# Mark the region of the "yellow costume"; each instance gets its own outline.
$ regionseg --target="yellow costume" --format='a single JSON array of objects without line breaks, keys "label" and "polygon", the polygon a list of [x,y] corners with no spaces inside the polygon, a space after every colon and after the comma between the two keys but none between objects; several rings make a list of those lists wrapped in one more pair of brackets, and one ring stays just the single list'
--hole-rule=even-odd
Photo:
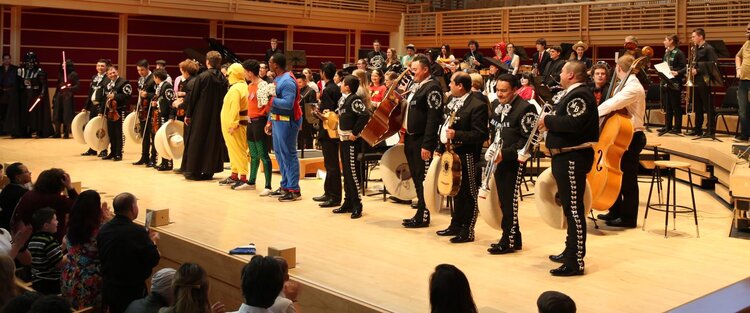
[{"label": "yellow costume", "polygon": [[240,63],[234,63],[228,69],[228,78],[230,87],[224,98],[221,113],[221,124],[223,137],[228,150],[232,174],[237,173],[244,177],[248,172],[248,162],[249,164],[247,137],[246,131],[248,122],[247,118],[248,102],[248,86],[244,78],[244,69]]}]

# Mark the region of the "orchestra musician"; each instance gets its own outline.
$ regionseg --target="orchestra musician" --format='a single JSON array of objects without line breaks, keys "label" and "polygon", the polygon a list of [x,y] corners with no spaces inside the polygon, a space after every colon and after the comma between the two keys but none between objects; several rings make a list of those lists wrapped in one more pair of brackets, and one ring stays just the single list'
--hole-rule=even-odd
[{"label": "orchestra musician", "polygon": [[590,70],[591,80],[590,87],[595,97],[597,106],[607,99],[609,92],[609,84],[610,70],[609,65],[603,61],[598,61]]},{"label": "orchestra musician", "polygon": [[376,68],[381,69],[386,66],[386,53],[381,50],[381,45],[378,40],[374,40],[372,46],[373,44],[373,51],[368,52],[367,57],[367,61],[369,68]]},{"label": "orchestra musician", "polygon": [[665,113],[665,126],[658,131],[659,136],[669,133],[676,134],[681,134],[682,120],[682,112],[680,94],[681,88],[683,84],[683,78],[686,71],[686,56],[679,48],[679,37],[675,34],[665,36],[664,43],[666,50],[662,60],[669,65],[673,78],[668,81],[663,81],[661,87],[661,97]]},{"label": "orchestra musician", "polygon": [[[87,98],[83,110],[89,112],[89,120],[99,114],[99,105],[105,101],[105,95],[103,91],[108,82],[108,79],[106,75],[107,67],[109,65],[109,61],[105,59],[99,59],[96,64],[96,74],[92,76],[91,82]],[[82,156],[97,155],[96,151],[90,148],[87,151],[81,154]],[[105,157],[107,153],[106,149],[101,152],[102,153],[101,157]]]},{"label": "orchestra musician", "polygon": [[580,41],[579,40],[572,48],[575,52],[570,56],[570,60],[581,62],[585,63],[588,69],[592,67],[592,60],[584,54],[588,47],[584,42]]},{"label": "orchestra musician", "polygon": [[156,85],[154,81],[153,74],[149,69],[149,64],[147,60],[143,59],[136,64],[137,71],[139,75],[138,84],[138,88],[140,104],[140,110],[145,110],[147,114],[144,121],[140,121],[141,130],[144,132],[141,150],[141,159],[131,164],[136,165],[145,165],[147,167],[156,167],[156,150],[153,144],[155,132],[148,125],[154,113],[154,109],[149,110],[149,104],[155,93]]},{"label": "orchestra musician", "polygon": [[533,74],[537,76],[541,75],[543,70],[546,68],[546,64],[550,61],[550,54],[546,50],[546,41],[543,37],[536,40],[535,45],[537,52],[534,53],[532,57],[533,63]]},{"label": "orchestra musician", "polygon": [[468,43],[469,51],[465,54],[463,58],[464,62],[468,62],[472,65],[473,69],[478,70],[482,68],[484,62],[484,58],[479,49],[479,45],[477,41],[471,38]]},{"label": "orchestra musician", "polygon": [[102,159],[110,159],[114,161],[122,161],[123,146],[125,140],[122,128],[126,109],[132,93],[132,88],[129,82],[120,76],[117,67],[111,65],[107,71],[107,76],[109,80],[104,90],[104,94],[106,95],[106,99],[99,111],[101,115],[105,111],[109,117],[116,112],[119,116],[115,119],[107,118],[107,124],[111,150],[109,154]]},{"label": "orchestra musician", "polygon": [[[694,57],[695,61],[695,65],[691,70],[691,74],[693,75],[694,93],[692,97],[695,116],[695,120],[694,129],[686,132],[686,135],[693,136],[698,136],[706,138],[710,138],[715,136],[715,112],[713,104],[710,101],[710,88],[708,84],[710,69],[714,67],[718,57],[713,47],[705,41],[705,30],[701,28],[697,28],[692,31],[691,36],[692,43],[696,46]],[[705,133],[701,130],[704,120],[704,111],[707,115],[707,129]]]},{"label": "orchestra musician", "polygon": [[[340,206],[342,198],[341,175],[341,169],[339,163],[339,138],[329,136],[328,131],[321,125],[317,138],[322,150],[326,175],[324,183],[324,195],[313,197],[313,201],[322,202],[318,205],[323,208]],[[334,112],[338,107],[338,102],[342,95],[339,86],[332,80],[336,73],[336,69],[334,64],[330,62],[326,62],[321,65],[322,80],[324,84],[321,94],[319,112],[323,113],[326,111]]]},{"label": "orchestra musician", "polygon": [[[174,119],[176,116],[176,109],[172,114],[171,103],[177,99],[172,85],[168,80],[169,76],[164,68],[157,68],[152,74],[153,80],[156,86],[154,96],[155,101],[152,104],[152,111],[158,109],[158,126],[160,127],[170,119]],[[154,165],[154,168],[159,171],[167,171],[173,169],[173,161],[162,156],[160,165]]]},{"label": "orchestra musician", "polygon": [[547,63],[543,71],[542,77],[545,85],[551,89],[559,90],[560,82],[560,74],[562,69],[566,62],[561,56],[562,52],[562,48],[559,46],[554,46],[549,49],[550,60]]}]

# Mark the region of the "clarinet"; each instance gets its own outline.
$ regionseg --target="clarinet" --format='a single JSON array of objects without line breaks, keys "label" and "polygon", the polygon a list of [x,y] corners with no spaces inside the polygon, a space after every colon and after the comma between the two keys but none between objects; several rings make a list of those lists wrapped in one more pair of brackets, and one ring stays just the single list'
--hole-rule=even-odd
[{"label": "clarinet", "polygon": [[487,165],[484,169],[482,179],[482,183],[479,190],[478,197],[484,199],[488,197],[490,189],[489,186],[493,178],[494,180],[494,173],[497,167],[497,165],[494,161],[501,152],[503,141],[501,135],[502,127],[497,127],[494,139],[492,143],[488,148],[488,157],[486,157]]}]

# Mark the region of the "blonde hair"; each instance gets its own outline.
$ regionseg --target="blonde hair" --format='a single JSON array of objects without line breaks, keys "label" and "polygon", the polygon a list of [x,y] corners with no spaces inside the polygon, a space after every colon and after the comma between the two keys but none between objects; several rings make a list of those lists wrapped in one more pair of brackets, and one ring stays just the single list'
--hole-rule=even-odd
[{"label": "blonde hair", "polygon": [[472,88],[480,90],[483,88],[484,84],[484,80],[480,73],[472,73],[468,75],[470,75],[472,83]]},{"label": "blonde hair", "polygon": [[368,89],[370,85],[369,78],[368,80],[366,71],[359,69],[353,71],[352,75],[353,75],[359,79],[360,83],[359,87],[356,93],[362,100],[365,104],[368,109],[372,106],[371,102],[370,93]]}]

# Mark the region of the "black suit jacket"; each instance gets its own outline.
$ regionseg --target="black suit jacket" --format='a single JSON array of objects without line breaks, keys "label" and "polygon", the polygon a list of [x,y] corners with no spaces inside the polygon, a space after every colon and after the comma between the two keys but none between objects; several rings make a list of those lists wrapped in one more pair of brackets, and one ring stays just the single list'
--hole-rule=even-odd
[{"label": "black suit jacket", "polygon": [[117,288],[145,288],[145,282],[151,275],[152,270],[158,263],[160,259],[159,251],[150,239],[148,233],[145,228],[132,222],[129,218],[117,214],[111,221],[102,226],[96,238],[101,264],[101,270],[105,286],[111,286]]},{"label": "black suit jacket", "polygon": [[710,71],[716,67],[716,62],[718,58],[714,48],[708,43],[704,43],[702,46],[697,47],[695,55],[696,61],[695,67],[697,71],[693,81],[695,85],[700,85],[704,86],[707,84],[707,80],[710,80]]},{"label": "black suit jacket", "polygon": [[423,136],[421,148],[431,151],[435,150],[438,143],[437,132],[439,127],[442,122],[443,94],[442,88],[435,77],[431,77],[420,86],[418,90],[413,91],[413,95],[407,105],[408,114],[406,131],[410,135]]},{"label": "black suit jacket", "polygon": [[[331,80],[326,85],[323,89],[321,96],[319,110],[321,113],[325,110],[334,111],[338,108],[338,102],[341,97],[340,87]],[[330,138],[327,131],[321,125],[318,135],[319,140],[333,139],[338,140],[338,138]]]},{"label": "black suit jacket", "polygon": [[532,58],[533,64],[538,70],[541,74],[544,70],[546,66],[546,65],[551,59],[550,55],[546,50],[541,53],[543,53],[541,61],[539,61],[539,52],[534,53]]},{"label": "black suit jacket", "polygon": [[[127,108],[128,102],[130,99],[133,92],[131,84],[128,81],[121,77],[118,77],[114,82],[110,81],[105,87],[104,93],[106,99],[106,95],[110,93],[115,93],[114,99],[117,103],[117,107],[118,111],[125,111]],[[100,104],[102,106],[106,105],[106,100]],[[104,108],[100,108],[100,112],[104,112]]]},{"label": "black suit jacket", "polygon": [[545,127],[549,130],[546,137],[546,146],[549,148],[560,148],[576,146],[588,142],[593,142],[598,141],[599,135],[598,112],[594,96],[590,89],[585,84],[581,84],[566,94],[554,105],[553,114],[544,116]]},{"label": "black suit jacket", "polygon": [[[489,116],[486,103],[470,93],[465,100],[463,106],[456,111],[455,117],[453,123],[448,127],[455,130],[455,136],[452,142],[454,150],[457,154],[473,154],[477,161],[481,153],[482,146],[487,139],[489,134],[488,123]],[[451,103],[454,97],[449,97],[448,102],[443,112],[443,116],[446,121],[450,118],[452,110]],[[444,151],[446,146],[442,143],[439,143],[438,151]]]},{"label": "black suit jacket", "polygon": [[491,123],[495,128],[500,127],[502,128],[500,136],[503,140],[501,151],[504,162],[517,162],[517,151],[525,145],[533,127],[538,115],[535,107],[519,96],[515,96],[510,104],[510,109],[503,118],[503,111],[504,105],[501,105],[498,100],[493,101],[493,113]]}]

